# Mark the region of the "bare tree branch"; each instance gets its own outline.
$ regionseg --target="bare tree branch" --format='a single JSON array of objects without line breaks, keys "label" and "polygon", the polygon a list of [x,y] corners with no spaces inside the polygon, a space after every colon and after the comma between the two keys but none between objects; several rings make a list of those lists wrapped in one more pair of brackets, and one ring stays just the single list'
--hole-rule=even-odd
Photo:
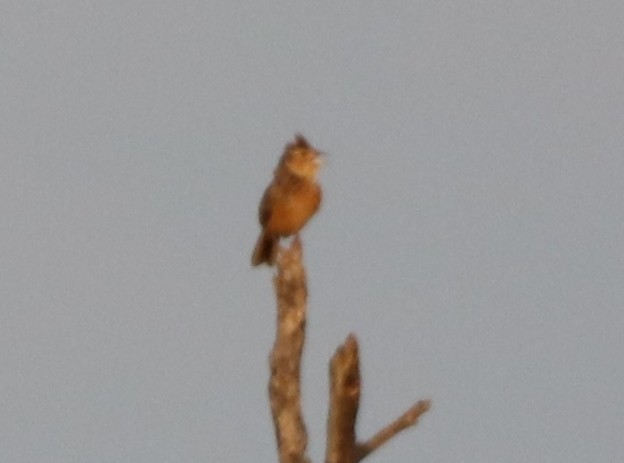
[{"label": "bare tree branch", "polygon": [[[276,338],[270,356],[271,376],[269,382],[269,393],[280,463],[311,463],[306,454],[308,438],[301,407],[301,386],[300,382],[301,360],[304,343],[307,305],[307,289],[306,274],[302,259],[302,248],[299,239],[295,239],[290,249],[282,249],[277,261],[277,273],[273,279],[277,300],[277,329]],[[342,346],[337,349],[330,363],[330,402],[327,429],[326,463],[358,463],[403,430],[416,424],[421,415],[430,409],[431,403],[427,400],[419,401],[405,413],[365,442],[357,442],[355,428],[359,405],[361,386],[358,345],[356,337],[351,333]]]},{"label": "bare tree branch", "polygon": [[406,412],[389,425],[384,428],[364,443],[358,443],[356,447],[356,455],[355,462],[359,462],[403,430],[418,423],[419,417],[424,413],[430,409],[431,403],[429,400],[420,400]]},{"label": "bare tree branch", "polygon": [[305,336],[307,289],[305,269],[302,262],[302,251],[301,244],[297,238],[290,249],[283,249],[277,263],[277,273],[273,280],[277,298],[277,329],[276,338],[270,356],[271,377],[269,383],[269,393],[280,463],[309,463],[306,451],[308,437],[301,410],[300,377],[301,359]]},{"label": "bare tree branch", "polygon": [[330,402],[327,429],[326,463],[355,463],[356,440],[355,427],[359,405],[360,391],[360,379],[358,345],[356,337],[351,333],[343,345],[338,348],[330,363]]}]

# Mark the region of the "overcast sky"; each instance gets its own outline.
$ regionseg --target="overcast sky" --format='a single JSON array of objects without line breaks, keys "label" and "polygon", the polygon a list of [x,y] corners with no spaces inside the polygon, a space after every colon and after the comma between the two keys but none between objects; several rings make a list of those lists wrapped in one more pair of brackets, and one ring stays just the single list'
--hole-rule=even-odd
[{"label": "overcast sky", "polygon": [[414,427],[371,456],[369,461],[468,462],[619,462],[624,452],[624,4],[620,1],[388,1],[384,2],[188,1],[12,1],[1,2],[0,36],[0,462],[113,463],[277,461],[266,391],[275,312],[270,269],[251,269],[249,259],[258,232],[257,205],[285,143],[298,131],[329,156],[321,176],[325,204],[303,234],[310,289],[308,336],[304,361],[304,399],[312,460],[323,462],[329,356],[351,331],[361,343],[363,393],[358,432],[365,439],[420,398],[433,399],[433,409]]}]

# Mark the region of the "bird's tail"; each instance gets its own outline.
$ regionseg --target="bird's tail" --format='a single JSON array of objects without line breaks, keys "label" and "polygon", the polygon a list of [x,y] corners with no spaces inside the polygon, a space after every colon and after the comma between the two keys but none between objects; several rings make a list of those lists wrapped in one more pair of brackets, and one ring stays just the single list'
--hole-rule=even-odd
[{"label": "bird's tail", "polygon": [[254,249],[251,261],[252,266],[257,266],[264,263],[270,266],[274,264],[276,258],[278,247],[278,238],[269,235],[263,231],[260,235]]}]

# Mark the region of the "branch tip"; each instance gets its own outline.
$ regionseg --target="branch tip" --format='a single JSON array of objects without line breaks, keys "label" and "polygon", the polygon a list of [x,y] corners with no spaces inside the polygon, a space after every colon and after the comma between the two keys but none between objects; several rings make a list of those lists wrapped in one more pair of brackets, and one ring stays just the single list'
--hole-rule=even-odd
[{"label": "branch tip", "polygon": [[421,400],[414,405],[393,422],[381,430],[365,442],[356,444],[356,454],[355,461],[359,462],[399,433],[409,427],[416,425],[421,415],[428,411],[431,406],[431,400]]}]

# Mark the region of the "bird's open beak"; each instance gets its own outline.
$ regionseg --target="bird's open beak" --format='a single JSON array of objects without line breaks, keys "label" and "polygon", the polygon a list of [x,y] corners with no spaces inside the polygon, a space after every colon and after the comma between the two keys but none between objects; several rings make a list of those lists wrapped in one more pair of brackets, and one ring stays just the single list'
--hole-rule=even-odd
[{"label": "bird's open beak", "polygon": [[320,167],[321,166],[325,163],[326,159],[326,153],[324,152],[317,152],[317,156],[315,157],[315,161],[316,165]]}]

